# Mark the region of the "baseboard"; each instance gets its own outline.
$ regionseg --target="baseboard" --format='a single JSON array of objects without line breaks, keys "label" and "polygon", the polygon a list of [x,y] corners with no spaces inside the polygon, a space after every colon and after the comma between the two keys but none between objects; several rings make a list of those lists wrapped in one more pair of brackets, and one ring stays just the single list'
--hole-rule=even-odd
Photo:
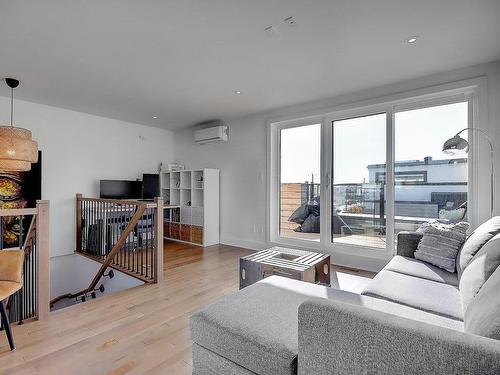
[{"label": "baseboard", "polygon": [[333,264],[346,267],[374,272],[379,272],[388,262],[388,260],[383,258],[375,258],[351,254],[347,254],[339,252],[334,252],[331,257]]},{"label": "baseboard", "polygon": [[[311,251],[323,252],[327,254],[331,254],[332,264],[350,268],[364,270],[374,272],[378,272],[388,263],[388,259],[368,257],[351,254],[347,254],[343,252],[333,252],[325,250],[316,249]],[[244,248],[255,251],[259,251],[277,245],[267,242],[243,240],[234,238],[226,237],[221,239],[220,243],[226,245]]]},{"label": "baseboard", "polygon": [[245,248],[250,250],[259,251],[267,248],[272,246],[272,245],[266,242],[256,241],[251,241],[225,237],[226,238],[221,238],[220,243],[226,245]]}]

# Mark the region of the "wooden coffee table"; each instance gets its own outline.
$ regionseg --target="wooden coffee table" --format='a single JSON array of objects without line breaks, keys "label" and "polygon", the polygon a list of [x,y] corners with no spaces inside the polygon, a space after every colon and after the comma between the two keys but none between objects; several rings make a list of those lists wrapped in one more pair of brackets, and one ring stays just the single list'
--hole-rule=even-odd
[{"label": "wooden coffee table", "polygon": [[330,256],[323,254],[304,250],[300,250],[281,247],[273,247],[244,257],[240,258],[240,266],[239,285],[241,289],[269,276],[274,275],[286,277],[298,280],[330,286]]}]

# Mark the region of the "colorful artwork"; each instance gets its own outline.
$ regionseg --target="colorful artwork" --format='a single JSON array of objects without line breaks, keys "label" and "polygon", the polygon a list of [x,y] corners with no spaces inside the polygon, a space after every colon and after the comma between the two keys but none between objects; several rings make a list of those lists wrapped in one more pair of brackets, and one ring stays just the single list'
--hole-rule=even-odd
[{"label": "colorful artwork", "polygon": [[[0,209],[14,209],[35,207],[37,200],[41,199],[41,151],[39,151],[39,158],[37,163],[33,164],[31,170],[27,172],[20,172],[0,171]],[[0,244],[0,248],[19,247],[19,237],[28,229],[30,222],[30,218],[26,218],[21,224],[19,217],[4,217],[1,223],[1,237],[4,240]]]}]

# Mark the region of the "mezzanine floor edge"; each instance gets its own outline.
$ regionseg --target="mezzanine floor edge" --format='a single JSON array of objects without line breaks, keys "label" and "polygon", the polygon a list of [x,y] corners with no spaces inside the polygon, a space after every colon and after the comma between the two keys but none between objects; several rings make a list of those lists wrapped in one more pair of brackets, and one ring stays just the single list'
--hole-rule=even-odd
[{"label": "mezzanine floor edge", "polygon": [[192,369],[191,348],[188,326],[189,315],[194,311],[221,297],[238,289],[238,257],[250,254],[250,250],[224,245],[218,245],[205,248],[166,241],[164,261],[164,280],[162,284],[140,286],[50,313],[46,321],[29,323],[19,326],[13,325],[17,348],[15,352],[9,352],[4,333],[0,331],[0,375],[37,374],[77,375],[108,374],[191,374]]},{"label": "mezzanine floor edge", "polygon": [[[192,312],[238,289],[239,257],[251,254],[251,250],[225,245],[217,245],[204,248],[199,246],[167,241],[164,247],[164,281],[160,284],[152,284],[140,286],[52,312],[46,320],[27,323],[21,326],[13,325],[17,348],[15,352],[10,353],[4,333],[0,331],[0,375],[67,375],[192,374],[191,341],[189,335],[188,320]],[[374,273],[332,266],[332,276],[340,288],[346,282],[356,289],[362,288],[364,279],[373,277]]]}]

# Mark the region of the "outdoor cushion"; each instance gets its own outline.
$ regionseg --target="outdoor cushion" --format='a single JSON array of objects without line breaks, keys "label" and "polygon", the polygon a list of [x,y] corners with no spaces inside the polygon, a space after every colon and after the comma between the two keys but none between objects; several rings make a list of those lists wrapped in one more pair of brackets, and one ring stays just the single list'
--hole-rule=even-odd
[{"label": "outdoor cushion", "polygon": [[365,288],[362,294],[384,299],[405,305],[451,318],[463,321],[463,316],[461,298],[458,288],[454,286],[386,270],[382,270],[375,277]]},{"label": "outdoor cushion", "polygon": [[479,291],[483,285],[497,268],[500,264],[500,234],[497,235],[484,244],[474,256],[463,272],[461,277],[459,287],[463,305],[463,310],[466,311],[467,307]]},{"label": "outdoor cushion", "polygon": [[301,232],[310,233],[319,233],[320,231],[320,218],[319,216],[315,216],[312,214],[310,214],[303,223],[300,228]]},{"label": "outdoor cushion", "polygon": [[458,286],[458,278],[456,273],[452,273],[430,264],[416,259],[397,255],[383,268],[386,270],[421,278],[442,283]]},{"label": "outdoor cushion", "polygon": [[448,210],[444,209],[440,210],[438,216],[439,214],[439,219],[449,220],[449,221],[453,223],[457,223],[460,222],[464,218],[466,210],[465,208],[458,208],[456,209]]},{"label": "outdoor cushion", "polygon": [[457,269],[458,277],[461,278],[462,273],[474,256],[484,244],[500,232],[500,217],[497,216],[490,219],[475,229],[467,239],[459,252],[457,259]]},{"label": "outdoor cushion", "polygon": [[309,212],[308,208],[306,204],[304,204],[297,208],[291,215],[288,219],[289,222],[293,222],[295,223],[302,224],[307,217],[309,216]]},{"label": "outdoor cushion", "polygon": [[475,297],[470,303],[465,313],[464,326],[465,332],[500,340],[500,291],[500,266],[484,284]]}]

